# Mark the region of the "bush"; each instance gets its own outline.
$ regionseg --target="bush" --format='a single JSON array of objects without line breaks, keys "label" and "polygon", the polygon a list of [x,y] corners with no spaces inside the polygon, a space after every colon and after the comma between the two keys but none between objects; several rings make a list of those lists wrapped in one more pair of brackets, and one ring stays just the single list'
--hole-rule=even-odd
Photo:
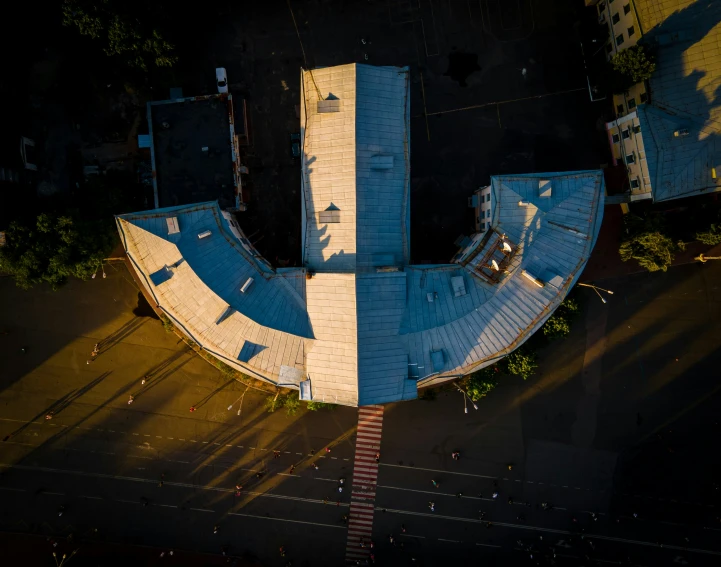
[{"label": "bush", "polygon": [[643,217],[631,214],[625,215],[624,220],[625,233],[619,251],[622,261],[633,259],[637,260],[639,264],[650,272],[659,271],[666,271],[673,261],[675,253],[686,248],[682,241],[675,242],[665,234],[665,222],[663,216],[658,213],[651,213]]},{"label": "bush", "polygon": [[477,401],[486,396],[498,385],[498,376],[500,369],[494,364],[471,374],[464,383],[465,390],[468,395],[473,401]]},{"label": "bush", "polygon": [[711,224],[708,230],[696,233],[696,238],[704,244],[713,246],[721,244],[721,224]]},{"label": "bush", "polygon": [[550,339],[565,337],[570,334],[570,326],[572,322],[578,314],[579,310],[579,305],[574,299],[566,298],[558,307],[542,327],[543,334]]},{"label": "bush", "polygon": [[161,314],[160,317],[164,330],[168,333],[172,333],[175,331],[175,327],[171,320],[165,315]]},{"label": "bush", "polygon": [[268,413],[273,413],[279,409],[284,407],[288,416],[295,415],[300,407],[300,400],[298,395],[294,393],[286,394],[281,395],[279,391],[273,396],[268,396],[265,401],[264,407]]},{"label": "bush", "polygon": [[537,354],[526,346],[521,346],[503,359],[508,373],[509,374],[522,377],[526,381],[535,371],[538,366],[537,361]]},{"label": "bush", "polygon": [[337,405],[329,403],[321,402],[309,401],[306,406],[308,410],[313,411],[327,410],[331,410],[336,409]]}]

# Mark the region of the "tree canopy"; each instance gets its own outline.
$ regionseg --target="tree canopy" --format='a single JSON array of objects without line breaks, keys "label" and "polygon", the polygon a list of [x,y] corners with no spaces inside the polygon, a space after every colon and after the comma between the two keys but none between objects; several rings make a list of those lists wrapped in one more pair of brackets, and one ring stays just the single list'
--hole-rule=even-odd
[{"label": "tree canopy", "polygon": [[570,335],[570,327],[571,323],[578,313],[580,308],[577,302],[571,298],[566,298],[558,307],[545,323],[542,328],[543,333],[547,338],[551,339],[564,337]]},{"label": "tree canopy", "polygon": [[622,261],[633,259],[637,260],[639,264],[650,272],[659,271],[666,271],[673,261],[675,253],[685,249],[684,243],[680,241],[676,242],[665,233],[665,224],[663,216],[658,213],[650,213],[644,217],[628,213],[624,218],[624,226],[625,232],[619,250]]},{"label": "tree canopy", "polygon": [[17,285],[22,288],[28,289],[39,283],[49,283],[55,290],[71,276],[87,280],[100,267],[102,259],[110,252],[114,238],[103,221],[81,221],[69,214],[60,216],[52,213],[41,213],[32,222],[12,221],[6,233],[6,245],[0,249],[0,270],[13,276]]},{"label": "tree canopy", "polygon": [[653,55],[649,51],[643,44],[637,44],[619,52],[611,58],[611,63],[612,67],[615,71],[628,78],[631,84],[638,83],[649,79],[655,70],[656,66]]},{"label": "tree canopy", "polygon": [[65,0],[63,7],[63,25],[77,28],[80,33],[103,43],[103,50],[109,56],[116,56],[132,67],[147,70],[151,67],[171,67],[177,60],[174,45],[167,40],[153,22],[155,18],[151,12],[152,3],[124,2],[117,0]]}]

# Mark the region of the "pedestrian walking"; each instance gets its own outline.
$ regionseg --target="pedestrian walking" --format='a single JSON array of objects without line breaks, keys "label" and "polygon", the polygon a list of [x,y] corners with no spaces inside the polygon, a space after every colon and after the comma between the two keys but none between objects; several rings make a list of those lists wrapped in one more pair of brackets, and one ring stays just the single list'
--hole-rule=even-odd
[{"label": "pedestrian walking", "polygon": [[60,518],[63,514],[65,510],[65,506],[63,505],[61,505],[58,509],[58,515]]},{"label": "pedestrian walking", "polygon": [[281,557],[285,557],[286,551],[284,546],[280,546],[279,550],[280,554]]},{"label": "pedestrian walking", "polygon": [[404,524],[402,524],[401,527],[401,533],[406,533],[406,529]]},{"label": "pedestrian walking", "polygon": [[90,364],[92,360],[87,360],[86,363],[86,365],[89,365]]},{"label": "pedestrian walking", "polygon": [[378,463],[379,463],[380,458],[380,454],[378,451],[375,456],[375,462]]},{"label": "pedestrian walking", "polygon": [[159,485],[157,486],[162,487],[164,483],[164,473],[160,475]]},{"label": "pedestrian walking", "polygon": [[439,484],[436,480],[432,479],[431,481],[434,488],[439,488],[440,485]]},{"label": "pedestrian walking", "polygon": [[196,407],[195,406],[191,406],[189,410],[192,413],[196,411]]},{"label": "pedestrian walking", "polygon": [[395,544],[395,540],[392,534],[390,534],[389,537],[389,541],[391,544]]},{"label": "pedestrian walking", "polygon": [[242,485],[236,484],[235,489],[235,496],[238,497],[241,495],[242,487],[243,489]]},{"label": "pedestrian walking", "polygon": [[216,534],[218,533],[219,529],[219,525],[215,525],[213,528],[213,533]]},{"label": "pedestrian walking", "polygon": [[508,504],[511,505],[513,504],[513,500],[512,497],[509,496],[508,499]]},{"label": "pedestrian walking", "polygon": [[495,491],[492,493],[492,497],[494,500],[497,499],[499,493]]},{"label": "pedestrian walking", "polygon": [[264,473],[260,471],[256,473],[255,476],[257,479],[261,479]]},{"label": "pedestrian walking", "polygon": [[344,484],[345,480],[342,476],[340,479],[339,477],[339,482],[342,486]]},{"label": "pedestrian walking", "polygon": [[147,380],[147,376],[146,376],[144,377],[143,377],[141,381],[141,385],[145,385]]},{"label": "pedestrian walking", "polygon": [[459,492],[456,494],[457,498],[461,498],[463,497],[463,493],[461,492]]},{"label": "pedestrian walking", "polygon": [[453,452],[452,453],[452,458],[455,460],[459,460],[460,458],[460,451],[455,451]]},{"label": "pedestrian walking", "polygon": [[274,459],[280,458],[281,454],[280,451],[276,450],[273,451],[274,455]]},{"label": "pedestrian walking", "polygon": [[429,501],[429,508],[433,513],[435,510],[435,503],[431,501]]},{"label": "pedestrian walking", "polygon": [[341,519],[341,522],[345,524],[347,524],[348,520],[348,516],[347,515],[343,515]]},{"label": "pedestrian walking", "polygon": [[99,343],[97,343],[94,345],[93,352],[98,353],[99,351]]},{"label": "pedestrian walking", "polygon": [[365,543],[363,538],[361,538],[359,544],[361,548],[365,548]]},{"label": "pedestrian walking", "polygon": [[343,489],[343,487],[341,486],[338,487],[338,492],[341,493],[342,493]]},{"label": "pedestrian walking", "polygon": [[143,497],[141,497],[141,500],[143,507],[147,507],[149,505],[149,501],[147,498]]},{"label": "pedestrian walking", "polygon": [[45,417],[46,420],[51,420],[53,417],[55,412],[51,411],[47,413]]},{"label": "pedestrian walking", "polygon": [[325,450],[326,453],[330,453],[331,451],[332,450],[328,447],[326,447]]},{"label": "pedestrian walking", "polygon": [[319,471],[319,466],[315,463],[312,463],[313,468],[317,471],[318,469]]},{"label": "pedestrian walking", "polygon": [[509,463],[507,466],[508,470],[510,471],[512,470],[514,465],[513,463]]},{"label": "pedestrian walking", "polygon": [[293,474],[293,473],[295,469],[295,465],[291,465],[289,472],[289,474]]},{"label": "pedestrian walking", "polygon": [[374,544],[372,540],[369,543],[369,547],[371,550],[374,549]]},{"label": "pedestrian walking", "polygon": [[134,401],[134,396],[132,395],[130,395],[128,401],[128,405],[131,405]]}]

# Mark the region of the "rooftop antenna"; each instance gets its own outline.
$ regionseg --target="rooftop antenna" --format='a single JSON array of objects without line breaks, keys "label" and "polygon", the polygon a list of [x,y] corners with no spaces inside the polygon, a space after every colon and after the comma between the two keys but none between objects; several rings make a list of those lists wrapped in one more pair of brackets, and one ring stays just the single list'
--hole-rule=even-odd
[{"label": "rooftop antenna", "polygon": [[499,266],[496,261],[492,259],[491,262],[490,266],[493,270],[497,271],[501,271],[500,270]]},{"label": "rooftop antenna", "polygon": [[503,241],[502,248],[503,252],[506,253],[511,253],[512,251],[512,247],[507,243],[509,242]]}]

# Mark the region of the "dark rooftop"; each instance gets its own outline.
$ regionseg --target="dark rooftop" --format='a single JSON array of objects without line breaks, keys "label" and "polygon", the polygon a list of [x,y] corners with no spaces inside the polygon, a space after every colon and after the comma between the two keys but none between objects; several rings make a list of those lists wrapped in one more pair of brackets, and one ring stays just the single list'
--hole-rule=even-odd
[{"label": "dark rooftop", "polygon": [[222,208],[235,207],[234,171],[230,124],[231,103],[225,97],[213,96],[197,100],[187,98],[180,102],[168,101],[151,103],[150,113],[158,198],[158,206],[163,207],[217,200]]}]

